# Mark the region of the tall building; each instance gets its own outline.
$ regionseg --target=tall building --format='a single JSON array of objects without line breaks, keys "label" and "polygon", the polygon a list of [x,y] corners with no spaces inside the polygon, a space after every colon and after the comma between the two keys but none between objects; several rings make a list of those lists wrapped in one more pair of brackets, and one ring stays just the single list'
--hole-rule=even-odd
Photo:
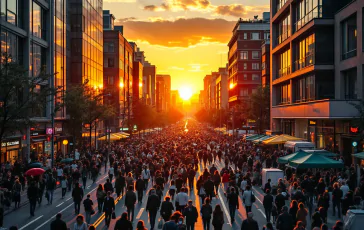
[{"label": "tall building", "polygon": [[216,109],[220,109],[218,110],[224,109],[228,109],[228,73],[227,68],[219,68],[218,75],[218,76],[216,79],[216,89],[215,87],[216,93],[215,91],[216,100],[215,98],[216,104]]},{"label": "tall building", "polygon": [[260,61],[261,55],[261,47],[262,41],[269,38],[269,22],[264,20],[244,20],[240,19],[237,23],[233,30],[233,35],[228,43],[229,49],[228,57],[229,87],[229,107],[233,107],[238,105],[242,102],[247,101],[257,86],[261,84],[261,65]]},{"label": "tall building", "polygon": [[104,97],[105,103],[114,104],[117,116],[114,117],[107,120],[105,125],[113,132],[118,132],[120,128],[125,129],[130,127],[130,118],[132,114],[133,78],[133,48],[123,35],[122,27],[114,26],[114,21],[115,17],[111,14],[109,10],[103,10],[103,20],[105,29],[103,33],[104,61],[104,92],[108,94]]},{"label": "tall building", "polygon": [[[363,42],[358,40],[362,37],[362,25],[361,28],[361,37],[357,36],[359,31],[354,23],[362,23],[362,1],[354,1],[349,7],[339,10],[349,2],[345,0],[341,1],[329,0],[324,1],[310,0],[301,1],[271,0],[271,40],[270,59],[271,119],[271,131],[278,131],[306,139],[314,143],[317,148],[323,148],[333,151],[341,150],[347,153],[351,148],[344,148],[343,139],[350,126],[350,122],[357,114],[355,108],[348,102],[358,98],[362,99],[362,62],[359,61],[361,56],[356,48],[360,48]],[[355,87],[360,87],[360,91],[355,91]],[[357,85],[354,79],[358,79]],[[354,21],[351,17],[355,17]]]},{"label": "tall building", "polygon": [[261,59],[261,83],[263,87],[270,86],[270,41],[271,40],[267,39],[263,41],[261,49],[262,54]]},{"label": "tall building", "polygon": [[146,95],[146,103],[151,106],[154,107],[156,106],[156,66],[151,64],[150,63],[146,61],[143,65],[143,87],[144,95]]},{"label": "tall building", "polygon": [[[51,83],[52,81],[55,87],[59,87],[66,91],[67,72],[69,72],[67,60],[69,43],[66,38],[67,32],[67,1],[58,0],[56,1],[42,1],[2,0],[0,6],[0,30],[1,54],[7,53],[12,60],[23,66],[26,71],[27,69],[30,77],[36,77],[43,71],[52,75]],[[47,140],[46,129],[51,127],[51,104],[49,101],[44,110],[35,112],[33,119],[34,125],[20,132],[5,138],[1,144],[2,146],[1,162],[8,161],[12,161],[16,159],[25,159],[30,158],[29,151],[34,158],[36,154],[51,153],[51,142]],[[63,123],[66,116],[63,106],[55,115],[56,120],[54,132],[56,137],[65,136],[63,127]],[[57,138],[54,148],[56,150],[60,149],[60,145],[61,138]],[[56,99],[56,103],[63,103],[59,100],[63,95],[57,95]],[[52,73],[56,73],[53,78]]]},{"label": "tall building", "polygon": [[158,74],[157,73],[156,78],[157,83],[160,83],[159,87],[160,87],[158,91],[158,84],[156,87],[156,98],[157,110],[160,109],[160,111],[164,111],[169,109],[170,108],[171,94],[171,76],[169,75],[164,75]]}]

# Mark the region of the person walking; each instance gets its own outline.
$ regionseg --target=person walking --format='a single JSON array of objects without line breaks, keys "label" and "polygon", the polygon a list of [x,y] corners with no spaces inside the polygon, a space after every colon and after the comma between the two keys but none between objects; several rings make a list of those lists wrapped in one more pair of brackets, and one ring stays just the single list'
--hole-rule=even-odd
[{"label": "person walking", "polygon": [[338,214],[338,218],[340,218],[341,214],[340,210],[342,195],[343,197],[343,189],[342,191],[339,187],[339,185],[336,181],[336,183],[334,183],[333,188],[334,188],[332,192],[333,211],[333,216],[335,216],[336,206],[337,208]]},{"label": "person walking", "polygon": [[33,216],[34,216],[34,213],[36,205],[38,198],[38,189],[35,185],[35,183],[33,180],[30,184],[30,185],[27,190],[27,195],[29,200],[30,208],[30,215]]},{"label": "person walking", "polygon": [[15,204],[15,208],[13,209],[16,209],[20,207],[21,196],[20,192],[21,194],[21,187],[22,187],[19,180],[20,179],[16,179],[14,184],[13,187],[12,191],[13,193],[13,200]]},{"label": "person walking", "polygon": [[106,193],[111,192],[109,193],[113,193],[113,186],[109,179],[107,179],[105,184],[104,185],[104,189]]},{"label": "person walking", "polygon": [[128,214],[127,212],[123,212],[120,218],[120,219],[117,220],[115,225],[114,230],[133,230],[132,222],[128,220]]},{"label": "person walking", "polygon": [[84,195],[83,190],[79,185],[79,184],[77,181],[75,184],[75,187],[72,192],[73,201],[74,201],[75,213],[77,216],[80,212],[80,205]]},{"label": "person walking", "polygon": [[275,202],[277,209],[278,213],[281,213],[282,209],[285,205],[285,201],[286,199],[284,195],[283,195],[281,190],[279,188],[278,190],[278,194],[275,198]]},{"label": "person walking", "polygon": [[109,227],[111,219],[112,213],[113,213],[115,209],[115,204],[114,199],[115,198],[111,197],[111,193],[109,190],[107,193],[107,197],[104,199],[103,210],[105,214],[105,224],[108,228]]},{"label": "person walking", "polygon": [[161,207],[160,214],[162,218],[163,218],[166,223],[170,218],[174,209],[172,202],[171,203],[170,198],[171,197],[167,196],[165,197],[165,201],[162,202]]},{"label": "person walking", "polygon": [[215,194],[218,194],[218,189],[221,183],[221,177],[218,171],[216,170],[215,170],[213,175],[213,179],[215,190]]},{"label": "person walking", "polygon": [[150,195],[148,198],[146,207],[146,211],[149,212],[149,221],[151,226],[151,230],[153,230],[155,225],[156,215],[160,205],[160,199],[157,194],[156,196],[156,192],[153,188],[152,190],[151,188]]},{"label": "person walking", "polygon": [[61,176],[61,182],[60,180],[62,192],[62,199],[64,199],[67,189],[67,181],[65,177],[63,176]]},{"label": "person walking", "polygon": [[166,221],[163,226],[162,230],[178,230],[178,225],[177,225],[179,218],[181,215],[181,213],[179,212],[174,212],[171,216],[169,221]]},{"label": "person walking", "polygon": [[247,213],[251,212],[252,200],[252,193],[250,185],[248,185],[247,184],[246,189],[243,194],[243,203],[245,204],[246,212]]},{"label": "person walking", "polygon": [[93,207],[93,202],[90,198],[90,194],[87,194],[87,198],[83,201],[84,208],[86,216],[86,222],[89,226],[91,220],[91,216],[93,213],[91,212],[94,212]]},{"label": "person walking", "polygon": [[86,167],[86,166],[85,164],[82,170],[82,173],[81,173],[83,185],[83,189],[86,190],[87,179],[88,171]]},{"label": "person walking", "polygon": [[270,192],[270,189],[266,189],[266,195],[265,195],[263,200],[263,204],[265,211],[266,219],[267,223],[269,223],[271,219],[272,210],[273,206],[273,201],[274,199]]},{"label": "person walking", "polygon": [[125,183],[125,178],[126,177],[122,176],[121,171],[118,175],[115,180],[115,191],[117,195],[118,198],[121,194],[123,197],[124,193]]},{"label": "person walking", "polygon": [[131,220],[132,223],[134,219],[134,207],[137,199],[136,196],[135,192],[133,190],[133,186],[129,186],[125,196],[125,205],[127,208],[128,219]]},{"label": "person walking", "polygon": [[111,164],[109,170],[109,172],[108,173],[110,181],[112,182],[112,181],[114,174],[114,168]]},{"label": "person walking", "polygon": [[213,181],[211,180],[210,176],[208,176],[206,181],[203,186],[205,190],[206,194],[206,197],[210,198],[211,202],[213,200],[211,199],[215,196],[214,189],[215,191],[215,186]]},{"label": "person walking", "polygon": [[307,225],[307,219],[308,211],[305,207],[305,206],[301,201],[298,206],[299,208],[296,215],[296,220],[298,223],[300,220],[305,228]]},{"label": "person walking", "polygon": [[181,211],[182,213],[183,208],[186,206],[189,199],[188,195],[187,194],[186,192],[185,194],[185,188],[181,188],[181,190],[176,196],[175,202],[176,204],[176,209],[177,211]]},{"label": "person walking", "polygon": [[87,225],[84,221],[84,216],[80,214],[76,217],[76,224],[75,222],[73,230],[87,230]]},{"label": "person walking", "polygon": [[227,198],[231,220],[232,224],[235,220],[235,215],[236,209],[239,209],[239,203],[238,199],[239,199],[237,192],[234,187],[231,187],[230,189],[230,193],[228,193]]},{"label": "person walking", "polygon": [[143,171],[142,172],[142,178],[144,182],[144,190],[146,190],[148,186],[148,184],[150,177],[150,171],[145,164]]},{"label": "person walking", "polygon": [[292,230],[295,223],[294,224],[292,216],[288,213],[288,208],[287,206],[283,206],[282,208],[282,212],[278,217],[276,223],[276,229],[283,230]]},{"label": "person walking", "polygon": [[47,194],[48,205],[51,204],[52,204],[53,198],[53,194],[56,187],[56,181],[53,176],[53,174],[49,174],[49,177],[46,183],[46,190],[48,191],[46,191],[48,195]]},{"label": "person walking", "polygon": [[218,203],[215,207],[215,210],[213,212],[212,225],[214,226],[214,230],[222,230],[222,229],[224,222],[224,215],[222,211],[221,207]]},{"label": "person walking", "polygon": [[187,230],[194,230],[195,226],[196,221],[197,223],[198,213],[197,208],[195,206],[194,207],[191,199],[190,201],[189,199],[188,204],[184,209],[182,213],[183,213],[183,216],[185,216],[186,222]]},{"label": "person walking", "polygon": [[142,176],[139,176],[139,177],[135,184],[135,190],[137,191],[138,197],[138,202],[141,203],[142,203],[144,188],[145,188],[144,186],[145,182],[143,181]]},{"label": "person walking", "polygon": [[97,189],[96,195],[98,204],[98,211],[101,212],[102,212],[102,209],[105,197],[106,197],[106,194],[103,188],[102,184],[99,184],[98,188]]},{"label": "person walking", "polygon": [[203,222],[204,230],[210,230],[210,224],[211,216],[213,211],[212,210],[212,206],[210,204],[210,200],[207,196],[205,199],[205,201],[200,210],[200,211],[202,218]]},{"label": "person walking", "polygon": [[247,219],[246,219],[242,222],[241,229],[242,230],[259,230],[259,227],[258,222],[253,219],[253,213],[251,212],[250,211],[247,215]]},{"label": "person walking", "polygon": [[147,230],[147,228],[146,228],[143,220],[139,220],[136,227],[136,230]]},{"label": "person walking", "polygon": [[58,213],[55,220],[51,222],[51,230],[67,230],[67,226],[66,222],[61,219],[62,218],[62,214],[60,213]]}]

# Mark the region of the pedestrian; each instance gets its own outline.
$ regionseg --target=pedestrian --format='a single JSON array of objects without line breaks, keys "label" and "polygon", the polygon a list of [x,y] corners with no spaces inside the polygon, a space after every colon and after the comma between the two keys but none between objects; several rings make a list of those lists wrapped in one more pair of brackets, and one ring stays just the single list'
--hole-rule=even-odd
[{"label": "pedestrian", "polygon": [[111,219],[112,213],[113,213],[115,209],[115,204],[114,199],[115,198],[111,197],[111,193],[109,190],[107,193],[107,197],[104,199],[103,210],[105,214],[105,224],[108,228],[109,227]]},{"label": "pedestrian", "polygon": [[187,194],[186,192],[185,194],[185,188],[181,188],[180,192],[176,195],[175,203],[176,205],[176,210],[178,211],[182,211],[185,206],[186,206],[189,199],[188,195]]},{"label": "pedestrian", "polygon": [[134,210],[135,204],[137,200],[135,192],[133,190],[133,186],[129,186],[125,196],[125,205],[127,208],[128,219],[132,221],[133,223],[134,217]]},{"label": "pedestrian", "polygon": [[278,213],[281,213],[283,205],[284,207],[285,205],[285,201],[286,199],[284,195],[283,195],[281,190],[279,188],[278,190],[278,194],[275,198],[275,202],[277,209]]},{"label": "pedestrian", "polygon": [[176,191],[175,181],[173,180],[171,180],[169,190],[169,194],[171,197],[172,202],[174,199],[174,198]]},{"label": "pedestrian", "polygon": [[222,230],[222,229],[224,222],[224,215],[221,209],[220,203],[215,206],[215,210],[213,212],[212,225],[214,226],[214,230]]},{"label": "pedestrian", "polygon": [[98,204],[98,211],[101,212],[102,212],[102,209],[105,197],[106,197],[106,194],[103,188],[102,184],[99,184],[98,188],[97,189],[96,195]]},{"label": "pedestrian", "polygon": [[216,169],[213,174],[213,180],[215,189],[215,193],[218,194],[218,189],[221,183],[221,177],[218,171]]},{"label": "pedestrian", "polygon": [[115,191],[117,195],[118,198],[119,196],[124,194],[125,181],[125,177],[123,176],[122,175],[120,171],[117,175],[119,176],[116,177],[115,184]]},{"label": "pedestrian", "polygon": [[298,206],[298,202],[296,200],[292,200],[290,206],[289,213],[292,217],[294,225],[296,224],[297,220],[296,215],[297,217]]},{"label": "pedestrian", "polygon": [[252,194],[253,196],[250,185],[248,185],[247,184],[246,189],[243,194],[243,202],[245,206],[246,210],[246,214],[247,213],[251,212],[252,200]]},{"label": "pedestrian", "polygon": [[247,219],[245,219],[242,223],[241,230],[259,230],[259,226],[257,222],[253,218],[253,213],[251,212],[250,211],[247,215]]},{"label": "pedestrian", "polygon": [[62,199],[64,199],[65,193],[66,195],[67,187],[67,181],[65,177],[63,176],[61,176],[61,182],[60,180],[62,192]]},{"label": "pedestrian", "polygon": [[51,222],[51,230],[67,230],[67,226],[66,222],[65,222],[60,218],[62,218],[62,214],[60,213],[58,213],[55,220]]},{"label": "pedestrian", "polygon": [[111,192],[109,193],[113,193],[113,188],[112,184],[109,179],[107,179],[105,184],[104,185],[104,189],[106,193]]},{"label": "pedestrian", "polygon": [[54,189],[56,188],[56,181],[51,173],[50,175],[49,173],[49,177],[46,183],[47,197],[48,203],[49,204],[47,205],[52,204],[53,198]]},{"label": "pedestrian", "polygon": [[15,204],[15,208],[13,209],[16,209],[20,207],[21,195],[21,191],[22,187],[20,183],[19,179],[16,179],[14,184],[13,187],[12,192],[13,190],[13,200]]},{"label": "pedestrian", "polygon": [[271,192],[271,179],[268,179],[266,185],[265,183],[263,191],[267,191],[268,188]]},{"label": "pedestrian", "polygon": [[40,176],[38,184],[38,201],[39,207],[42,201],[43,196],[45,189],[46,185],[46,181],[44,177],[42,176],[44,175]]},{"label": "pedestrian", "polygon": [[333,188],[334,188],[332,192],[333,211],[333,216],[335,216],[336,206],[337,208],[338,213],[338,217],[339,219],[341,214],[340,211],[341,199],[343,195],[343,190],[339,189],[339,185],[336,181],[336,183],[334,183]]},{"label": "pedestrian", "polygon": [[314,212],[314,214],[312,216],[311,221],[312,219],[311,224],[311,229],[315,228],[316,227],[320,228],[323,223],[323,221],[319,212]]},{"label": "pedestrian", "polygon": [[84,221],[84,216],[80,214],[76,217],[76,223],[74,225],[74,229],[72,230],[87,230],[87,225]]},{"label": "pedestrian", "polygon": [[184,225],[184,220],[183,216],[180,216],[178,220],[177,226],[178,224],[178,230],[187,230],[187,227],[185,223]]},{"label": "pedestrian", "polygon": [[150,195],[148,198],[146,207],[146,211],[149,212],[149,221],[151,226],[151,230],[153,230],[154,229],[157,212],[160,206],[160,199],[157,194],[156,196],[156,192],[153,188],[152,190],[151,188]]},{"label": "pedestrian", "polygon": [[27,190],[27,195],[29,200],[30,208],[30,215],[33,216],[34,216],[34,213],[37,201],[38,195],[38,189],[35,185],[35,182],[32,181],[30,184],[30,185]]},{"label": "pedestrian", "polygon": [[135,184],[135,190],[137,191],[138,197],[138,202],[141,203],[142,203],[144,188],[144,181],[142,180],[142,176],[139,176],[139,177]]},{"label": "pedestrian", "polygon": [[84,191],[86,189],[87,179],[88,171],[86,167],[86,166],[85,164],[82,170],[81,176],[82,176],[83,187]]},{"label": "pedestrian", "polygon": [[272,223],[268,222],[263,228],[262,230],[274,230],[273,225]]},{"label": "pedestrian", "polygon": [[236,209],[239,209],[239,198],[237,192],[234,187],[231,187],[230,189],[230,193],[228,193],[227,198],[228,203],[229,207],[229,211],[232,224],[235,220],[235,215]]},{"label": "pedestrian", "polygon": [[111,164],[110,166],[109,171],[108,173],[110,181],[112,181],[114,174],[114,168]]},{"label": "pedestrian", "polygon": [[86,216],[86,222],[89,226],[91,219],[91,215],[94,214],[93,203],[93,202],[90,198],[90,194],[87,194],[87,198],[83,201],[84,208]]},{"label": "pedestrian", "polygon": [[148,167],[145,165],[141,175],[144,182],[144,190],[146,190],[148,186],[148,184],[150,177],[150,170],[146,168]]},{"label": "pedestrian", "polygon": [[170,218],[174,209],[172,202],[171,203],[170,198],[171,197],[167,196],[165,197],[165,201],[162,202],[161,207],[160,214],[162,218],[163,218],[165,222],[169,221]]},{"label": "pedestrian", "polygon": [[194,206],[192,200],[190,200],[189,199],[188,204],[184,209],[182,213],[183,213],[183,216],[185,216],[186,222],[187,230],[194,230],[195,226],[196,221],[197,223],[198,215],[197,208]]},{"label": "pedestrian", "polygon": [[79,185],[79,184],[77,181],[75,184],[75,187],[72,192],[72,195],[74,203],[75,211],[75,215],[78,215],[80,212],[80,205],[84,195],[83,190]]},{"label": "pedestrian", "polygon": [[298,209],[296,217],[297,217],[296,221],[299,222],[300,220],[305,228],[307,224],[307,222],[306,218],[307,220],[308,211],[305,207],[305,205],[301,202],[300,204],[299,202],[298,208],[300,209]]},{"label": "pedestrian", "polygon": [[273,203],[274,198],[273,197],[270,193],[270,189],[266,189],[265,192],[266,190],[266,195],[265,195],[263,200],[263,204],[265,211],[266,219],[267,223],[269,223],[271,219],[271,218]]},{"label": "pedestrian", "polygon": [[278,217],[276,223],[276,229],[283,230],[292,230],[294,225],[293,219],[291,215],[288,212],[288,208],[287,206],[283,206],[282,208],[282,212]]},{"label": "pedestrian", "polygon": [[205,201],[200,210],[201,215],[203,222],[204,230],[210,230],[210,223],[212,212],[213,212],[212,207],[210,204],[210,200],[207,196],[205,199]]},{"label": "pedestrian", "polygon": [[128,220],[128,214],[127,212],[123,212],[119,220],[117,220],[115,225],[114,230],[133,230],[132,222]]},{"label": "pedestrian", "polygon": [[147,228],[146,228],[143,220],[139,220],[136,227],[136,230],[147,230]]},{"label": "pedestrian", "polygon": [[163,226],[162,230],[177,230],[178,228],[178,224],[177,226],[179,218],[179,217],[183,215],[179,212],[174,212],[171,216],[169,221],[166,221]]}]

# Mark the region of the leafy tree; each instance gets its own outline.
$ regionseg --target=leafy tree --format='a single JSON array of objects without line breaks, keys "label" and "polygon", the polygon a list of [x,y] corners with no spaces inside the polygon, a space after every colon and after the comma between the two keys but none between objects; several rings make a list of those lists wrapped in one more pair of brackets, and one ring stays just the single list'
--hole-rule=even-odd
[{"label": "leafy tree", "polygon": [[[45,116],[45,112],[46,104],[50,97],[55,95],[57,89],[53,89],[48,82],[51,76],[42,71],[40,75],[36,77],[30,77],[27,71],[20,65],[12,61],[7,55],[3,55],[2,57],[0,69],[0,144],[6,136],[14,135],[18,132],[23,132],[25,128],[31,126],[33,123],[31,118],[36,117]],[[1,143],[0,146],[0,154],[1,150]]]},{"label": "leafy tree", "polygon": [[259,133],[263,133],[265,129],[269,129],[270,119],[270,92],[269,87],[265,87],[259,86],[255,92],[250,96],[250,102],[248,108],[248,114],[247,118],[249,119],[256,120],[257,127]]},{"label": "leafy tree", "polygon": [[153,123],[157,115],[154,109],[150,106],[138,101],[134,103],[133,120],[132,122],[138,127],[138,130],[144,130],[153,126]]}]

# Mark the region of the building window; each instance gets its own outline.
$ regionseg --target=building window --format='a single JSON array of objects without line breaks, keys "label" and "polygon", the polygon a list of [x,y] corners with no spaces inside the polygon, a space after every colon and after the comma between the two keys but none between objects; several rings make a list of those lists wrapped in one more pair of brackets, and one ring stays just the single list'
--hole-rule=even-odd
[{"label": "building window", "polygon": [[321,18],[322,16],[322,0],[302,0],[298,3],[297,8],[296,18],[297,20],[296,27],[296,31],[297,31],[313,19],[316,18]]},{"label": "building window", "polygon": [[345,99],[357,99],[357,69],[355,68],[351,69],[351,70],[344,72],[344,87]]},{"label": "building window", "polygon": [[104,52],[114,53],[115,52],[114,43],[115,42],[105,42],[104,45]]},{"label": "building window", "polygon": [[302,102],[315,100],[315,76],[313,75],[309,76],[307,76],[294,81],[294,89],[295,101],[298,102]]},{"label": "building window", "polygon": [[247,60],[248,58],[248,52],[247,51],[243,51],[239,54],[241,55],[241,60]]},{"label": "building window", "polygon": [[32,3],[32,8],[30,17],[30,29],[33,35],[39,38],[42,38],[43,22],[43,10],[37,3],[33,2]]},{"label": "building window", "polygon": [[344,60],[353,57],[357,55],[357,31],[356,14],[355,14],[346,19],[345,21],[341,22],[341,54],[342,60]]},{"label": "building window", "polygon": [[244,63],[244,70],[247,70],[247,63]]},{"label": "building window", "polygon": [[108,79],[108,85],[113,85],[114,83],[114,76],[110,76],[106,78]]},{"label": "building window", "polygon": [[255,59],[259,59],[260,57],[259,51],[252,51],[252,58]]},{"label": "building window", "polygon": [[278,26],[278,35],[279,35],[277,39],[277,43],[279,44],[286,40],[291,34],[290,16],[290,14],[289,14],[281,21],[280,22]]},{"label": "building window", "polygon": [[[1,54],[7,54],[8,56],[8,60],[7,61],[20,63],[19,56],[19,39],[16,35],[9,32],[4,29],[2,29],[1,32]],[[1,59],[1,63],[2,62],[6,60]]]},{"label": "building window", "polygon": [[260,40],[260,33],[256,32],[252,32],[254,33],[251,33],[251,40]]},{"label": "building window", "polygon": [[278,100],[279,98],[278,103],[281,104],[285,104],[290,103],[291,94],[290,93],[290,85],[288,84],[284,84],[279,87],[278,94]]},{"label": "building window", "polygon": [[248,97],[249,92],[248,94],[248,89],[240,89],[240,96],[246,97],[247,95]]},{"label": "building window", "polygon": [[106,59],[108,60],[108,66],[106,67],[114,67],[114,58],[110,58]]},{"label": "building window", "polygon": [[257,74],[252,74],[252,80],[254,81],[259,80],[259,75]]},{"label": "building window", "polygon": [[244,33],[243,36],[244,36],[244,40],[245,40],[249,39],[247,37],[247,33]]},{"label": "building window", "polygon": [[270,33],[269,32],[265,32],[264,34],[264,38],[265,40],[269,40],[270,38]]},{"label": "building window", "polygon": [[252,63],[252,69],[255,70],[259,70],[260,68],[259,67],[259,63]]},{"label": "building window", "polygon": [[315,36],[316,35],[312,34],[311,35],[307,37],[300,41],[298,45],[299,45],[298,59],[295,63],[295,70],[298,70],[306,67],[315,64]]},{"label": "building window", "polygon": [[291,53],[290,49],[289,49],[279,55],[278,62],[278,67],[279,65],[278,72],[278,78],[285,76],[291,73],[291,69],[290,65],[291,61]]},{"label": "building window", "polygon": [[18,9],[20,8],[18,0],[1,0],[1,6],[0,4],[1,12],[1,19],[10,23],[17,26],[18,24]]},{"label": "building window", "polygon": [[42,70],[45,69],[45,52],[44,48],[40,47],[40,46],[33,43],[31,44],[30,61],[30,67],[31,73],[33,77],[38,77]]},{"label": "building window", "polygon": [[244,80],[247,80],[248,79],[247,74],[244,74],[243,77]]}]

